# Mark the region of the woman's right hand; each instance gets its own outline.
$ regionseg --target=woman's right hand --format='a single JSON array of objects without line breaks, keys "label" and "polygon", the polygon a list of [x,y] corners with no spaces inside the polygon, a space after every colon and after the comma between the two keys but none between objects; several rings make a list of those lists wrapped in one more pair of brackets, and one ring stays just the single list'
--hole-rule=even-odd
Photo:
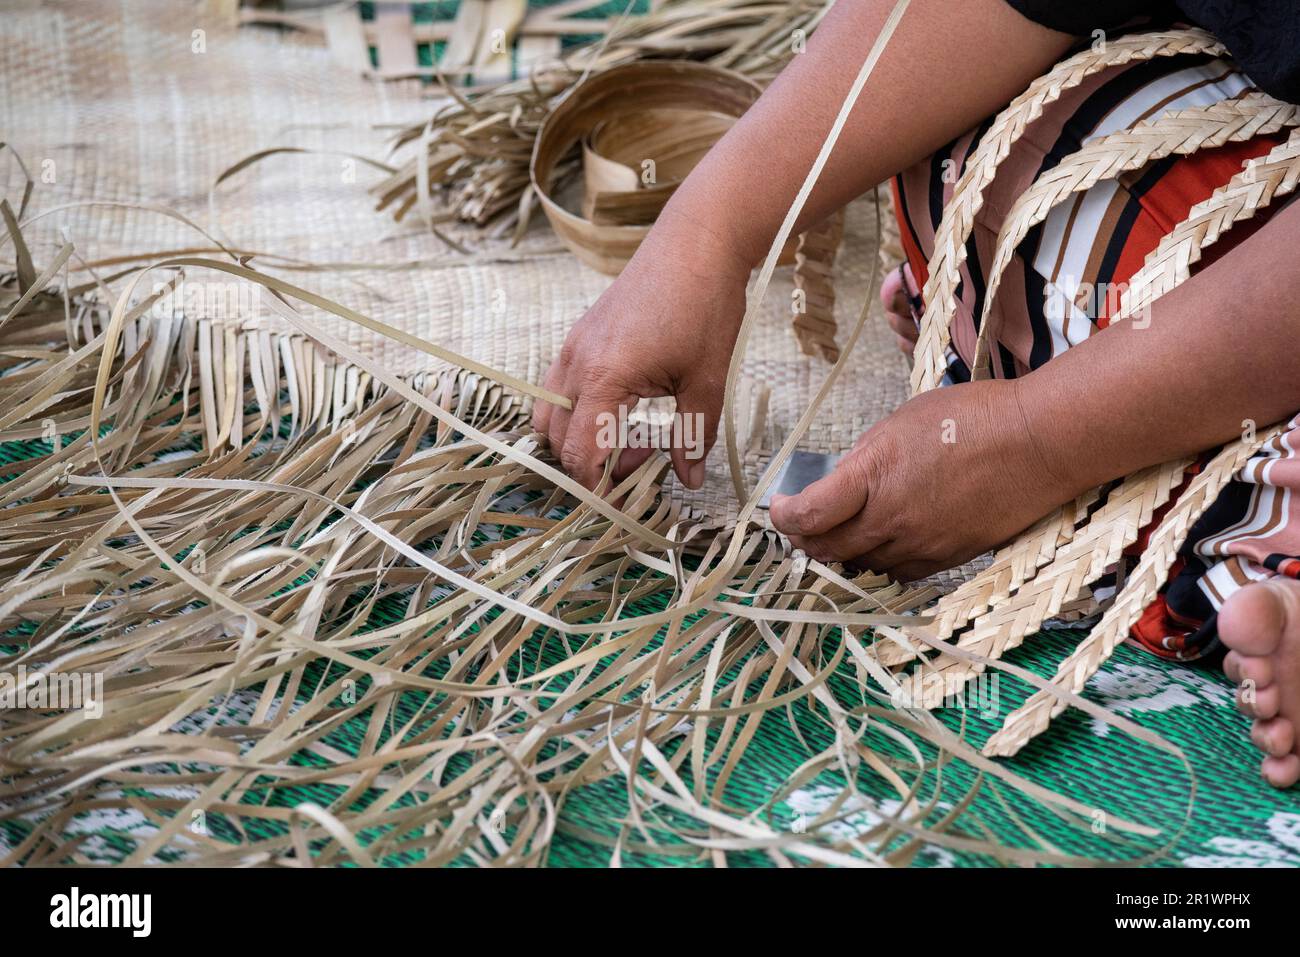
[{"label": "woman's right hand", "polygon": [[[594,490],[612,448],[602,438],[602,425],[625,420],[640,398],[675,396],[678,414],[696,414],[694,433],[672,435],[671,461],[678,478],[689,488],[700,488],[704,479],[704,460],[716,437],[728,365],[743,314],[749,269],[740,257],[694,230],[691,235],[656,228],[617,279],[570,331],[560,354],[546,375],[544,386],[572,400],[572,411],[539,400],[534,408],[534,427],[548,438],[551,450],[567,473]],[[624,477],[653,453],[651,449],[630,448],[620,454],[615,478]]]}]

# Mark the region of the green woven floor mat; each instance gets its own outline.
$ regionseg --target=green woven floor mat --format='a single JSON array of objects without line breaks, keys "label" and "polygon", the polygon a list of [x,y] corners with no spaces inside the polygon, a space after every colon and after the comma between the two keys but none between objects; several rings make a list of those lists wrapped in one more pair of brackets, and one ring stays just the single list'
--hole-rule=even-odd
[{"label": "green woven floor mat", "polygon": [[[1280,792],[1264,784],[1257,773],[1259,755],[1247,738],[1248,723],[1232,706],[1233,688],[1221,673],[1169,665],[1139,650],[1123,646],[1089,686],[1089,696],[1154,731],[1185,750],[1198,780],[1197,794],[1188,828],[1160,864],[1300,865],[1300,791]],[[1030,780],[1098,808],[1097,833],[1066,822],[1005,786],[986,784],[970,809],[1002,843],[1023,848],[1033,845],[1026,827],[1067,854],[1115,857],[1114,831],[1104,826],[1113,815],[1165,826],[1170,836],[1187,813],[1189,781],[1182,763],[1077,711],[1070,711],[1007,765]],[[760,807],[812,753],[830,743],[829,733],[802,702],[793,709],[798,736],[783,713],[766,714],[745,763],[746,773],[735,775],[726,798],[745,810]],[[561,833],[553,843],[549,859],[551,866],[602,866],[608,864],[629,804],[622,779],[607,779],[574,792],[563,808]],[[946,724],[956,729],[964,716],[970,741],[979,746],[1028,695],[1030,686],[1011,676],[986,675],[970,698],[965,714],[951,708],[942,713]],[[801,788],[775,806],[765,820],[795,830],[825,810],[844,786],[838,776],[828,774]],[[1047,630],[1007,656],[1008,661],[1047,677],[1084,633],[1070,630]],[[892,794],[869,788],[874,777],[863,776],[864,801],[841,825],[847,835],[898,809]],[[622,852],[624,866],[704,865],[696,849],[679,845],[658,852]],[[936,819],[964,794],[976,776],[970,767],[957,762],[946,769]],[[917,854],[916,866],[996,864],[994,859],[933,846]],[[729,853],[730,866],[769,866],[765,854]],[[1128,860],[1155,849],[1162,841],[1135,841],[1122,855]],[[658,611],[656,604],[641,603],[628,614]],[[359,722],[348,732],[358,742],[365,726]],[[577,828],[595,833],[608,843],[573,833]],[[554,664],[559,657],[548,656],[542,664]]]}]

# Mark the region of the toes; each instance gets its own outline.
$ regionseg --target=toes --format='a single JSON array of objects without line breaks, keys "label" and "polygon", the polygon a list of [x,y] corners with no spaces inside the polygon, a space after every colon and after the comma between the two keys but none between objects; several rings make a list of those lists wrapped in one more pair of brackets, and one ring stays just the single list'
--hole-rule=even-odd
[{"label": "toes", "polygon": [[882,282],[880,293],[882,304],[886,312],[901,314],[906,313],[907,309],[906,296],[902,276],[899,269],[892,269]]},{"label": "toes", "polygon": [[1241,675],[1241,663],[1243,656],[1234,651],[1230,651],[1225,656],[1223,662],[1223,669],[1226,676],[1233,684],[1238,684],[1242,680]]},{"label": "toes", "polygon": [[1274,660],[1270,657],[1241,656],[1238,667],[1239,675],[1237,682],[1244,685],[1248,683],[1258,689],[1262,689],[1274,684],[1275,676]]},{"label": "toes", "polygon": [[1246,680],[1238,689],[1236,699],[1237,708],[1244,714],[1262,720],[1266,720],[1276,717],[1280,710],[1281,699],[1278,687],[1274,685],[1260,687]]},{"label": "toes", "polygon": [[1300,754],[1295,753],[1300,732],[1291,712],[1282,718],[1282,685],[1290,685],[1286,659],[1281,662],[1284,673],[1278,674],[1279,652],[1288,629],[1300,625],[1300,591],[1292,581],[1272,580],[1247,586],[1232,595],[1218,614],[1218,635],[1230,650],[1224,660],[1225,675],[1238,684],[1237,708],[1257,719],[1251,729],[1251,741],[1267,755],[1260,768],[1264,778],[1275,787],[1288,788],[1300,781]]},{"label": "toes", "polygon": [[1295,728],[1291,721],[1281,717],[1277,717],[1267,721],[1257,721],[1252,725],[1250,736],[1253,744],[1266,754],[1273,757],[1282,757],[1292,752],[1296,741]]},{"label": "toes", "polygon": [[1268,757],[1262,762],[1261,769],[1263,776],[1269,784],[1279,788],[1288,788],[1300,781],[1300,756],[1293,753],[1280,757]]},{"label": "toes", "polygon": [[1271,654],[1277,649],[1286,625],[1286,606],[1284,593],[1266,582],[1246,586],[1229,597],[1218,614],[1218,635],[1228,648],[1245,656],[1262,656]]}]

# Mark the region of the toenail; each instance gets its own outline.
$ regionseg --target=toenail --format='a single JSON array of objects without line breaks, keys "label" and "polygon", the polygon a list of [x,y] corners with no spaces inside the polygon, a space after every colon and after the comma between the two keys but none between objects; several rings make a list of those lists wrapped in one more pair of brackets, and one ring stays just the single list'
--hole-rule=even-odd
[{"label": "toenail", "polygon": [[1279,710],[1278,693],[1275,686],[1259,687],[1249,679],[1245,679],[1239,686],[1235,699],[1237,708],[1242,714],[1266,721],[1276,716]]},{"label": "toenail", "polygon": [[1272,663],[1269,658],[1243,656],[1240,662],[1240,671],[1241,679],[1251,681],[1257,689],[1262,688],[1272,683],[1273,677]]},{"label": "toenail", "polygon": [[1241,657],[1236,651],[1230,651],[1225,656],[1223,662],[1224,673],[1229,679],[1235,683],[1239,682],[1241,678],[1240,663]]},{"label": "toenail", "polygon": [[1256,721],[1251,726],[1250,737],[1254,746],[1268,755],[1275,757],[1280,757],[1288,753],[1290,749],[1290,743],[1284,741],[1276,728],[1267,722]]},{"label": "toenail", "polygon": [[1280,758],[1276,757],[1265,758],[1261,765],[1261,772],[1266,781],[1274,787],[1287,788],[1295,785],[1300,777],[1298,765],[1300,760],[1297,756],[1292,754]]}]

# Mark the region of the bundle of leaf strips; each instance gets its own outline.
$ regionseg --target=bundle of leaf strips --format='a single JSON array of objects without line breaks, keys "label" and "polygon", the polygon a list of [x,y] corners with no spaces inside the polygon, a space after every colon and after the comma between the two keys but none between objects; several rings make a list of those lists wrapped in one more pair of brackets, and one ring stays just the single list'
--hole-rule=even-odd
[{"label": "bundle of leaf strips", "polygon": [[[517,396],[472,370],[407,383],[303,320],[290,303],[310,294],[236,261],[182,260],[137,276],[110,308],[96,285],[67,284],[68,246],[38,275],[18,227],[22,212],[7,215],[18,267],[0,286],[0,435],[10,456],[0,493],[1,673],[103,675],[100,718],[85,709],[7,708],[0,712],[0,813],[9,864],[145,863],[541,865],[558,833],[608,847],[611,863],[637,852],[724,865],[731,854],[756,854],[776,864],[905,864],[933,845],[1004,863],[1077,862],[1023,821],[1028,806],[1086,834],[1093,809],[982,758],[955,723],[890,705],[900,688],[870,648],[872,626],[899,625],[935,595],[866,575],[854,581],[789,553],[778,538],[747,523],[721,531],[680,513],[659,488],[666,462],[653,458],[620,485],[621,510],[577,486],[534,453]],[[168,288],[210,268],[265,286],[297,334],[235,329],[154,308]],[[787,721],[808,752],[799,770],[755,806],[739,806],[733,786],[762,779],[761,728]],[[608,832],[564,815],[572,795],[609,780],[626,793],[627,814]],[[1135,822],[1114,821],[1110,859],[1149,860],[1177,836]],[[796,830],[778,809],[796,787],[831,780],[841,796]],[[998,841],[971,803],[990,794],[1020,824],[1016,841]],[[885,792],[897,810],[863,821],[861,803]],[[1119,718],[1101,716],[1182,760],[1176,750]],[[168,284],[149,297],[131,292],[162,274]],[[956,763],[975,771],[964,779],[945,771]]]},{"label": "bundle of leaf strips", "polygon": [[[529,163],[538,131],[557,103],[587,74],[637,60],[674,58],[695,60],[738,72],[762,84],[766,84],[812,32],[830,5],[823,0],[795,0],[776,4],[762,0],[666,0],[650,13],[617,19],[602,39],[570,50],[560,63],[538,65],[530,75],[478,93],[464,93],[450,83],[442,84],[453,101],[424,123],[407,129],[396,139],[395,148],[416,143],[416,154],[373,188],[381,210],[390,209],[399,221],[418,205],[431,224],[458,220],[482,226],[494,222],[497,232],[523,231],[534,204],[529,188]],[[555,185],[558,190],[579,168],[577,153],[556,170]]]}]

